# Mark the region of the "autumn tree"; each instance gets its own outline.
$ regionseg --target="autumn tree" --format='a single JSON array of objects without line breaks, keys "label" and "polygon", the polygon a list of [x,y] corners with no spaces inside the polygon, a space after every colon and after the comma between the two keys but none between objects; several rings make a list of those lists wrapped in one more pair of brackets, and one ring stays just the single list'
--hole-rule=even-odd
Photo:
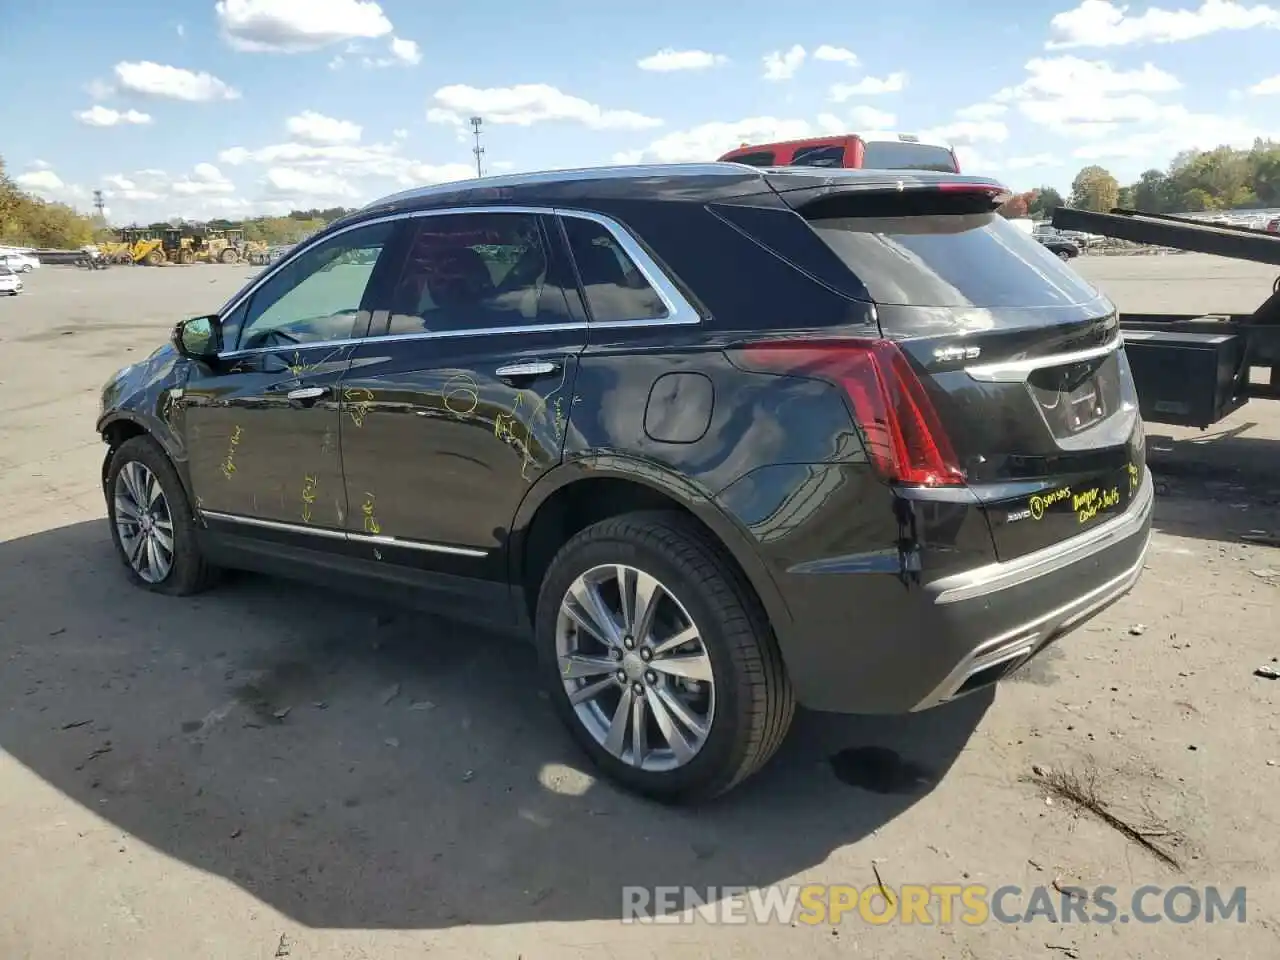
[{"label": "autumn tree", "polygon": [[1104,168],[1096,165],[1091,165],[1082,169],[1072,182],[1070,205],[1077,208],[1099,212],[1106,212],[1116,206],[1119,195],[1120,185],[1114,176]]},{"label": "autumn tree", "polygon": [[1009,219],[1015,219],[1026,218],[1029,214],[1030,206],[1036,197],[1036,191],[1026,191],[1028,192],[1012,195],[997,211],[1003,216]]}]

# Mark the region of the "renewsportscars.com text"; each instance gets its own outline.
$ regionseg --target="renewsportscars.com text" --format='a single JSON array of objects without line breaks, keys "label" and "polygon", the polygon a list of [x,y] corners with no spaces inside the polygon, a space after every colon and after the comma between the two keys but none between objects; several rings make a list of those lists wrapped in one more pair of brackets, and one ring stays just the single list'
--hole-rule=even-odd
[{"label": "renewsportscars.com text", "polygon": [[1173,923],[1178,924],[1230,922],[1244,923],[1246,919],[1246,888],[1233,888],[1145,885],[1122,895],[1116,886],[1064,887],[1002,885],[994,888],[975,884],[906,884],[897,886],[801,885],[755,889],[740,887],[699,888],[672,886],[622,888],[622,921],[628,923],[792,924],[836,924],[847,921],[883,924],[943,925],[1020,924],[1040,921],[1055,924]]}]

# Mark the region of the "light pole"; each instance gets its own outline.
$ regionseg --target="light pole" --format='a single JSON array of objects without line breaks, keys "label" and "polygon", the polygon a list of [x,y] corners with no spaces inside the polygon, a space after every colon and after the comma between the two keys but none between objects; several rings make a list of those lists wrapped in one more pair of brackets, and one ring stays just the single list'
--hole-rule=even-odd
[{"label": "light pole", "polygon": [[477,116],[472,116],[470,120],[475,140],[475,145],[472,151],[475,157],[477,175],[478,179],[483,177],[482,164],[482,157],[485,151],[481,144],[481,129],[483,121],[481,117]]}]

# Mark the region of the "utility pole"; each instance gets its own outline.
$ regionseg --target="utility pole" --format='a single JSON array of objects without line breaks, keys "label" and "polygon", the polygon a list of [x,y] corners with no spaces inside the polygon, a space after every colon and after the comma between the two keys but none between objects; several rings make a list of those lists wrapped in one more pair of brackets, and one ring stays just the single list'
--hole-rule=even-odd
[{"label": "utility pole", "polygon": [[483,120],[480,116],[472,116],[470,120],[475,140],[475,146],[472,151],[476,160],[477,178],[483,178],[482,163],[482,157],[485,151],[481,144],[481,128]]}]

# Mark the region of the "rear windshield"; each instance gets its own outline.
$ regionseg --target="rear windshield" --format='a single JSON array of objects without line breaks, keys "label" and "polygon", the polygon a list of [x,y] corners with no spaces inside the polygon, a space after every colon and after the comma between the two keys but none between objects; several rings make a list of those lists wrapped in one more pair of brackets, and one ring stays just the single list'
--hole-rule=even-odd
[{"label": "rear windshield", "polygon": [[957,172],[956,162],[950,151],[944,147],[900,141],[873,141],[864,143],[863,167],[869,169],[913,169],[946,172]]},{"label": "rear windshield", "polygon": [[950,307],[965,306],[985,308],[1056,306],[1089,302],[1099,296],[1096,290],[1038,242],[995,213],[959,215],[932,215],[873,218],[856,217],[810,221],[813,229],[864,284],[873,300],[881,304]]}]

